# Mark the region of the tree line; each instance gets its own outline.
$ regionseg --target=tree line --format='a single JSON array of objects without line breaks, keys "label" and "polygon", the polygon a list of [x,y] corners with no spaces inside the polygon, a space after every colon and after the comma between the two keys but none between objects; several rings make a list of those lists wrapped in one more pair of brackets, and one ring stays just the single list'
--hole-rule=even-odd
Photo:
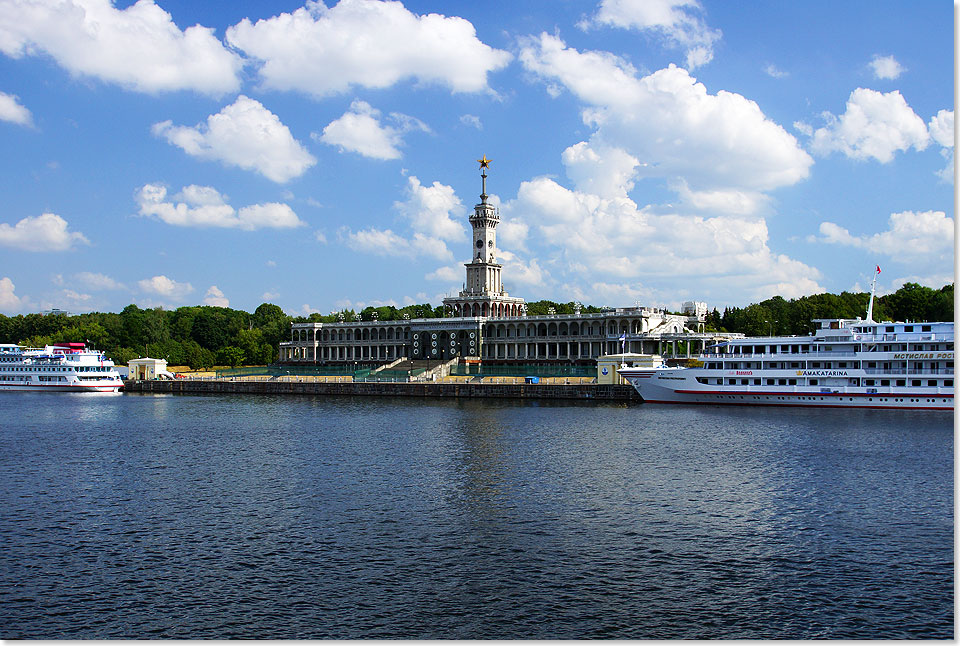
[{"label": "tree line", "polygon": [[[291,323],[303,322],[396,321],[420,318],[442,318],[443,308],[424,303],[402,307],[386,306],[294,317],[287,314],[277,305],[263,303],[252,313],[225,307],[205,306],[186,306],[171,310],[156,308],[142,309],[131,303],[119,313],[52,314],[0,315],[0,343],[13,343],[30,347],[40,347],[58,342],[82,341],[104,351],[119,365],[142,356],[166,359],[170,365],[202,369],[217,365],[263,365],[276,361],[280,342],[289,340]],[[706,329],[713,331],[741,332],[749,336],[772,334],[807,334],[812,332],[811,318],[853,318],[865,316],[869,294],[844,292],[838,295],[828,293],[788,300],[778,296],[743,308],[725,308],[722,314],[716,309],[707,314]],[[953,320],[953,283],[936,290],[909,282],[896,292],[875,299],[874,320],[912,320],[916,321]],[[578,307],[585,313],[598,313],[604,308],[541,300],[526,304],[529,315],[573,314]]]}]

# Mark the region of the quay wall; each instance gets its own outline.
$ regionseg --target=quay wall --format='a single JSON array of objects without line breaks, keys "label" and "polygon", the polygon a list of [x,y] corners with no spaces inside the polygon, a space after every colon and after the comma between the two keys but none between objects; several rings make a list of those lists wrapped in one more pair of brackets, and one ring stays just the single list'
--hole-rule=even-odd
[{"label": "quay wall", "polygon": [[184,380],[127,380],[124,391],[146,393],[204,394],[273,394],[432,397],[549,399],[637,402],[643,401],[631,386],[607,384],[495,384],[472,383],[348,382],[343,383],[310,381]]}]

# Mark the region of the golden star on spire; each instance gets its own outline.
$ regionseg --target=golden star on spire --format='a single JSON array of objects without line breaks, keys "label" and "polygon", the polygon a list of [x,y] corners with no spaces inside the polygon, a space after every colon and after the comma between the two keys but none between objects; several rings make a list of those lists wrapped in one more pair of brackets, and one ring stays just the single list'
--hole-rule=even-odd
[{"label": "golden star on spire", "polygon": [[480,164],[481,169],[485,168],[489,168],[489,164],[493,161],[489,159],[487,159],[484,154],[482,158],[483,159],[477,160]]}]

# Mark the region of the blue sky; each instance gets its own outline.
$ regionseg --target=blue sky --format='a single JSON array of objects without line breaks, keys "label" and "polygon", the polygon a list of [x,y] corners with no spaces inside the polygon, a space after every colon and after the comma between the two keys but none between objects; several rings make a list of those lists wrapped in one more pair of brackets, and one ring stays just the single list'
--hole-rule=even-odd
[{"label": "blue sky", "polygon": [[647,305],[674,308],[693,298],[721,308],[782,296],[869,289],[873,268],[881,265],[878,292],[890,292],[909,280],[935,287],[954,281],[953,5],[943,2],[727,2],[702,0],[496,1],[469,3],[355,0],[336,3],[61,0],[0,0],[0,193],[0,312],[8,315],[57,308],[73,312],[118,311],[131,302],[144,307],[212,304],[251,311],[266,301],[294,314],[439,301],[461,289],[470,250],[468,217],[481,192],[477,158],[491,158],[488,191],[502,208],[498,242],[505,286],[512,296],[612,306]]}]

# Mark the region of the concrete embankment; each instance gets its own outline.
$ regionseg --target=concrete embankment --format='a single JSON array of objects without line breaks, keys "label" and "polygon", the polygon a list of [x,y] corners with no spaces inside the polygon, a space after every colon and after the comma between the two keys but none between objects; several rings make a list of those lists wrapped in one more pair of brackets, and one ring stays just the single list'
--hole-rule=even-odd
[{"label": "concrete embankment", "polygon": [[212,394],[223,393],[375,396],[436,397],[491,398],[546,399],[640,402],[640,397],[632,387],[620,385],[576,384],[507,384],[463,383],[347,382],[343,383],[329,382],[281,380],[273,381],[226,380],[187,380],[142,381],[130,380],[125,382],[125,391],[132,392],[190,394]]}]

